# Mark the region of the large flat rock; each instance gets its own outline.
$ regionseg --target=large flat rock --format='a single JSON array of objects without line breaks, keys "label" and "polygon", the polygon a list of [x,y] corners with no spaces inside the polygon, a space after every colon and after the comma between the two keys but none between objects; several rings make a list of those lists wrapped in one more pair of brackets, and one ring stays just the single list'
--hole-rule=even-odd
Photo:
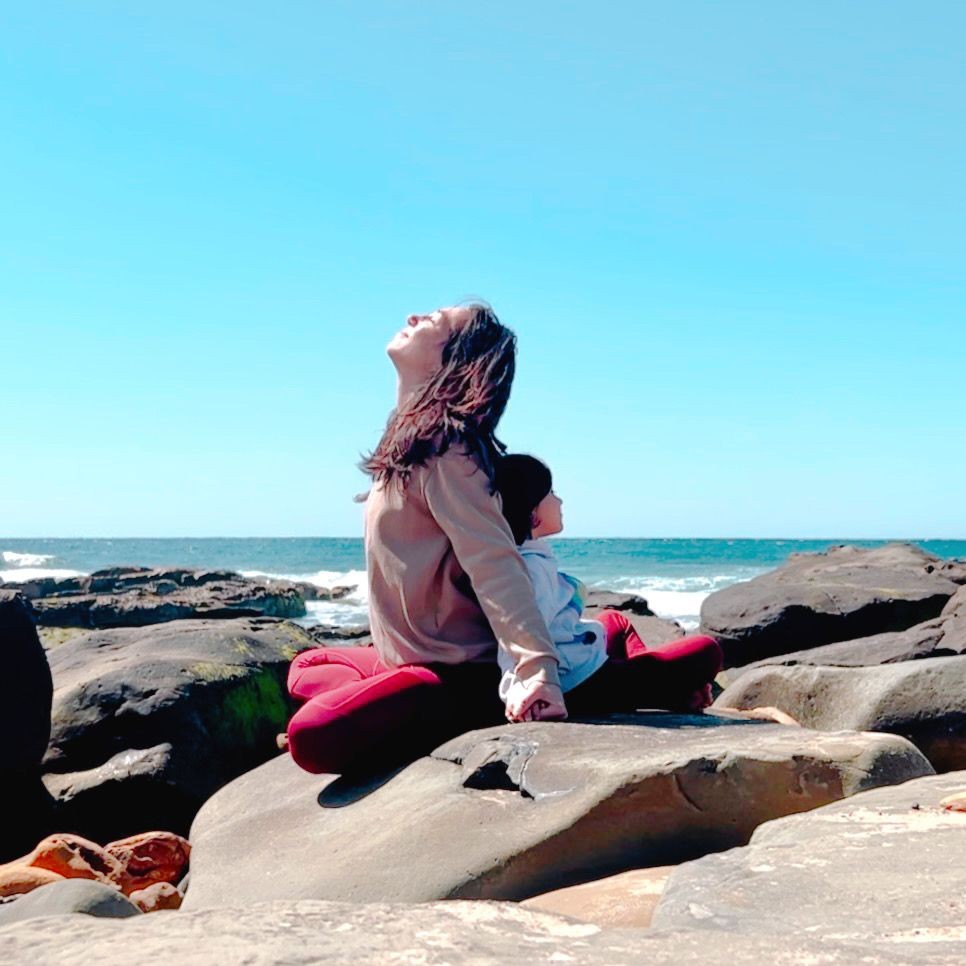
[{"label": "large flat rock", "polygon": [[144,626],[174,620],[198,618],[214,619],[264,615],[282,618],[299,617],[305,614],[306,585],[277,581],[247,578],[235,572],[168,568],[114,567],[88,575],[68,578],[44,578],[4,585],[18,590],[32,600],[37,622],[43,626],[97,628]]},{"label": "large flat rock", "polygon": [[273,899],[311,898],[354,901],[425,901],[442,898],[519,899],[634,868],[675,863],[746,842],[757,825],[774,817],[813,808],[867,788],[932,772],[926,759],[904,739],[886,735],[827,733],[705,715],[644,714],[611,717],[607,724],[531,723],[480,730],[450,741],[366,795],[332,776],[310,776],[282,757],[234,781],[206,803],[192,826],[192,874],[186,909]]},{"label": "large flat rock", "polygon": [[653,917],[654,926],[670,929],[699,929],[705,931],[714,946],[721,931],[770,937],[779,943],[786,936],[819,936],[839,942],[854,942],[870,950],[893,949],[911,964],[932,953],[954,962],[966,962],[966,893],[962,860],[966,853],[966,813],[942,810],[938,802],[956,791],[966,790],[966,771],[914,780],[900,786],[873,790],[805,814],[782,818],[760,827],[748,846],[686,864],[673,872]]},{"label": "large flat rock", "polygon": [[955,657],[936,658],[871,667],[761,666],[746,671],[715,700],[714,708],[748,709],[761,706],[777,706],[804,726],[824,730],[843,729],[894,733],[910,739],[926,756],[937,771],[966,769],[966,655]]},{"label": "large flat rock", "polygon": [[[322,962],[336,966],[407,966],[440,966],[524,963],[536,966],[638,966],[643,963],[659,966],[686,966],[720,960],[736,966],[856,966],[909,966],[908,952],[885,944],[876,947],[832,941],[806,935],[761,937],[723,932],[651,932],[635,929],[606,929],[502,902],[442,902],[414,905],[357,905],[318,901],[264,903],[230,908],[147,915],[119,921],[80,916],[45,918],[0,930],[0,961],[35,966],[61,966],[65,963],[97,963],[106,966],[128,966],[133,962],[173,963],[206,966],[241,963],[269,966],[311,966]],[[960,964],[964,944],[948,942],[941,948],[925,944],[916,951],[915,963]]]},{"label": "large flat rock", "polygon": [[901,631],[939,616],[948,601],[966,581],[966,565],[942,559],[910,545],[894,544],[869,550],[847,546],[834,548],[824,553],[792,555],[787,564],[766,574],[711,594],[701,605],[701,630],[716,637],[724,649],[726,666],[740,666],[774,656],[883,633]]},{"label": "large flat rock", "polygon": [[79,832],[97,841],[107,841],[155,827],[184,833],[200,804],[225,783],[277,754],[276,734],[284,729],[291,711],[284,680],[293,654],[314,643],[304,631],[291,623],[264,618],[241,618],[230,621],[180,621],[140,628],[100,630],[81,634],[49,652],[54,688],[51,738],[45,761],[45,785],[58,798],[61,830]]}]

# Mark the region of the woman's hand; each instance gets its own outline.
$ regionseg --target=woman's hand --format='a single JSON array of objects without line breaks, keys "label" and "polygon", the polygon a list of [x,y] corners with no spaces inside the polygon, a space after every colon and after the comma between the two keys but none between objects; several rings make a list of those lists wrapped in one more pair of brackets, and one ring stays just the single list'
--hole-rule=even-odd
[{"label": "woman's hand", "polygon": [[520,684],[511,689],[507,696],[506,716],[509,721],[516,722],[539,720],[563,720],[567,718],[567,712],[562,693],[558,686],[544,682],[537,682],[525,690]]}]

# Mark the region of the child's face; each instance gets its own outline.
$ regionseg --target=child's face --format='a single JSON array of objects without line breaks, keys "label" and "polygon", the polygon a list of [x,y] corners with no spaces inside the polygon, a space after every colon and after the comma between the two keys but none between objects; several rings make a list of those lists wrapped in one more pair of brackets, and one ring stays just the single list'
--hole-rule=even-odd
[{"label": "child's face", "polygon": [[535,508],[532,515],[532,537],[537,538],[549,536],[562,532],[563,527],[562,516],[562,500],[552,490]]}]

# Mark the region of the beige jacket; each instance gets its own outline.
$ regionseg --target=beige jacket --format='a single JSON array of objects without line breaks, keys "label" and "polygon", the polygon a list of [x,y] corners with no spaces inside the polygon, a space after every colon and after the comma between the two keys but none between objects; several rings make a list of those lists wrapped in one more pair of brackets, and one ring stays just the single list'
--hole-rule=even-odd
[{"label": "beige jacket", "polygon": [[558,686],[557,656],[545,622],[537,606],[531,581],[486,475],[463,453],[451,450],[414,471],[405,490],[394,484],[374,487],[367,498],[365,536],[371,629],[378,655],[388,665],[440,663],[456,664],[477,659],[495,659],[497,645],[504,651],[527,689],[540,681]]}]

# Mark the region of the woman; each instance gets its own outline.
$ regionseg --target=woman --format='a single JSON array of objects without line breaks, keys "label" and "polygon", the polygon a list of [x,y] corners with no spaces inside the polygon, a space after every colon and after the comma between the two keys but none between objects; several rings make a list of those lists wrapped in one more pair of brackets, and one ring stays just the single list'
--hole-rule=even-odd
[{"label": "woman", "polygon": [[398,741],[422,744],[501,720],[496,648],[514,668],[520,685],[506,703],[506,717],[512,721],[567,717],[557,675],[557,656],[494,487],[494,462],[504,448],[494,434],[508,401],[515,368],[515,337],[485,304],[442,308],[428,315],[412,315],[386,349],[398,375],[397,405],[374,452],[362,465],[374,482],[366,502],[366,552],[373,648],[322,648],[297,656],[289,674],[290,693],[306,702],[289,723],[289,745],[296,762],[311,771],[342,771],[346,763]]}]

